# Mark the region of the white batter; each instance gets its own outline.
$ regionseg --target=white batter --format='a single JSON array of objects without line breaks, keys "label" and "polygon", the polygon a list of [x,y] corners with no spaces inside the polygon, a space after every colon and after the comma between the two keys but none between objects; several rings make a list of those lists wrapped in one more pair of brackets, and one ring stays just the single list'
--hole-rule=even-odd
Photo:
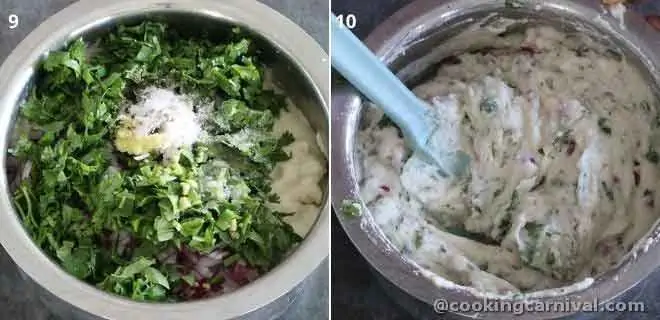
[{"label": "white batter", "polygon": [[272,189],[279,197],[279,203],[272,204],[273,209],[283,212],[290,212],[296,214],[285,217],[285,221],[290,224],[298,234],[304,237],[309,231],[318,217],[323,198],[323,191],[321,187],[322,178],[327,173],[325,158],[317,142],[317,136],[302,112],[290,102],[288,110],[282,111],[273,128],[274,133],[279,135],[288,131],[296,138],[292,144],[284,148],[286,152],[291,154],[291,159],[277,164],[271,175],[273,179]]},{"label": "white batter", "polygon": [[377,224],[403,255],[433,274],[485,293],[504,294],[535,291],[568,285],[600,273],[616,264],[650,228],[659,216],[655,206],[660,204],[658,167],[660,146],[653,144],[659,137],[653,93],[637,70],[618,56],[586,48],[580,38],[567,35],[545,26],[497,39],[499,49],[485,53],[467,53],[459,56],[455,64],[444,64],[432,80],[413,89],[419,97],[428,101],[447,125],[439,134],[449,148],[461,149],[472,156],[471,172],[463,178],[444,178],[430,165],[406,146],[397,129],[375,108],[368,108],[359,137],[362,170],[361,195]]},{"label": "white batter", "polygon": [[[285,221],[291,225],[296,233],[303,237],[310,231],[318,216],[323,200],[322,180],[327,172],[327,156],[323,153],[320,135],[313,129],[304,114],[291,100],[287,99],[287,110],[282,110],[273,127],[273,132],[278,136],[288,131],[295,137],[294,142],[283,149],[291,155],[291,159],[278,163],[271,174],[273,192],[279,196],[279,202],[270,204],[271,208],[277,211],[296,214],[285,217]],[[283,95],[287,94],[275,84],[272,69],[266,69],[264,76],[264,88],[272,90]]]}]

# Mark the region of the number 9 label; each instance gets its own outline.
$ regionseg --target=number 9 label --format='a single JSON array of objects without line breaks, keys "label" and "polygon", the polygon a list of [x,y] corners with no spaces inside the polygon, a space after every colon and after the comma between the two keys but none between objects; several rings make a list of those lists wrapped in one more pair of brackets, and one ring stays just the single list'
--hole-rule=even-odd
[{"label": "number 9 label", "polygon": [[19,23],[19,17],[15,14],[11,14],[8,16],[9,28],[10,29],[14,29],[18,27]]}]

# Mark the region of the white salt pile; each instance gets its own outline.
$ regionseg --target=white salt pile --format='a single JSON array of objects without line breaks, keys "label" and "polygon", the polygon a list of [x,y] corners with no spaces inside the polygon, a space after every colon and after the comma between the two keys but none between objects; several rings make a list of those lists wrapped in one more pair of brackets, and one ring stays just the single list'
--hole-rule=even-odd
[{"label": "white salt pile", "polygon": [[201,125],[204,119],[195,113],[193,100],[187,96],[178,94],[168,89],[153,87],[148,87],[141,92],[137,103],[128,107],[120,117],[122,121],[122,127],[117,133],[115,144],[119,150],[135,155],[137,159],[145,159],[150,152],[159,152],[167,159],[176,158],[181,148],[188,148],[200,139],[203,133]]}]

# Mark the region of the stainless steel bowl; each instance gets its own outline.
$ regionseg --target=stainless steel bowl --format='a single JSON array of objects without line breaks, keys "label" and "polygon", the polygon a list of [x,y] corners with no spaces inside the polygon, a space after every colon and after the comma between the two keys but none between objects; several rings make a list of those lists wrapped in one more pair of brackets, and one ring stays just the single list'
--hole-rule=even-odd
[{"label": "stainless steel bowl", "polygon": [[[599,0],[492,1],[494,0],[417,0],[398,12],[383,23],[367,38],[366,43],[401,79],[412,86],[424,76],[422,71],[440,61],[444,56],[430,53],[441,47],[444,41],[478,21],[493,13],[510,18],[526,18],[532,23],[545,23],[567,29],[574,29],[579,26],[585,32],[592,33],[605,42],[620,48],[627,57],[637,63],[657,92],[660,82],[660,35],[649,27],[642,18],[631,12],[627,12],[623,23],[611,16],[601,5]],[[344,199],[359,199],[359,165],[356,160],[356,134],[358,130],[362,111],[362,99],[350,86],[334,86],[332,98],[332,200],[340,222],[354,244],[377,272],[378,276],[385,279],[384,284],[397,301],[418,317],[432,318],[434,314],[433,303],[437,298],[455,302],[479,303],[484,301],[464,290],[440,288],[424,277],[383,239],[376,225],[371,222],[369,211],[364,207],[362,218],[349,217],[341,214],[339,209]],[[571,301],[591,302],[595,299],[601,303],[615,299],[644,279],[660,265],[660,247],[651,239],[648,247],[639,249],[619,267],[597,278],[591,286],[581,291],[569,292],[554,298],[541,298],[540,301]],[[453,314],[454,317],[465,318],[511,319],[512,315],[503,313],[467,312]],[[549,313],[525,313],[519,319],[547,319],[568,315]],[[653,240],[660,234],[660,230],[653,230],[648,236]]]},{"label": "stainless steel bowl", "polygon": [[[89,0],[73,4],[44,22],[18,45],[0,68],[0,129],[4,138],[0,140],[0,149],[6,150],[18,107],[35,75],[35,66],[49,51],[62,47],[67,41],[80,36],[91,39],[105,32],[116,23],[140,20],[150,16],[160,17],[182,31],[192,33],[206,31],[210,34],[227,30],[232,26],[242,26],[257,38],[273,69],[274,80],[301,109],[319,135],[327,155],[328,129],[329,73],[327,56],[318,44],[296,25],[275,11],[256,1],[232,0],[219,1],[201,0],[121,0],[115,1]],[[328,180],[322,181],[325,193],[323,205],[315,224],[299,247],[281,264],[252,283],[232,293],[210,299],[174,304],[152,303],[140,303],[106,293],[76,279],[61,269],[36,246],[24,229],[11,204],[8,177],[3,174],[0,178],[0,241],[17,265],[35,282],[47,291],[40,290],[51,308],[65,319],[224,319],[242,316],[252,319],[270,319],[278,316],[292,303],[300,283],[317,268],[328,255],[329,221]],[[0,157],[0,165],[6,173],[8,164],[6,157]]]}]

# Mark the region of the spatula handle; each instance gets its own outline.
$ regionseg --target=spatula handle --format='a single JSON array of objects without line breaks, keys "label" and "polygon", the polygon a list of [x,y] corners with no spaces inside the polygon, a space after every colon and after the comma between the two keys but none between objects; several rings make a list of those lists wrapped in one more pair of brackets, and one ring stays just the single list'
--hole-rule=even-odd
[{"label": "spatula handle", "polygon": [[428,109],[366,46],[345,27],[337,21],[336,17],[332,14],[331,25],[331,42],[332,46],[331,57],[333,67],[359,91],[380,108],[395,123],[411,138],[417,140],[427,138],[429,134],[427,126],[424,121]]}]

